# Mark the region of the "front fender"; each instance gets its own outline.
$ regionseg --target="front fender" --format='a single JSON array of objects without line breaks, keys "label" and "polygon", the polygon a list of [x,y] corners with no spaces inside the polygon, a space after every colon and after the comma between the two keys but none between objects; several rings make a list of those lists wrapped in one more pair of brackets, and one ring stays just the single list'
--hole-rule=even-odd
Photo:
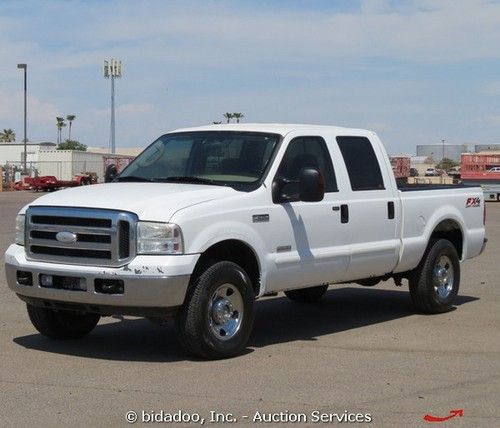
[{"label": "front fender", "polygon": [[214,245],[226,240],[236,240],[240,241],[249,247],[255,255],[258,263],[261,278],[261,282],[259,295],[263,294],[266,288],[267,268],[266,260],[262,255],[266,255],[266,247],[263,239],[254,229],[243,223],[236,221],[223,220],[209,225],[198,231],[193,237],[186,248],[186,253],[202,253]]}]

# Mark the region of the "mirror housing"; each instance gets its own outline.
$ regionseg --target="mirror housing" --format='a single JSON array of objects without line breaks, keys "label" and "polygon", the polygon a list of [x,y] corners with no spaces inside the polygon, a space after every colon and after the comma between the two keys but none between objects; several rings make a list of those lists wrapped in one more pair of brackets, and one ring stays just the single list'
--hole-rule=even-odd
[{"label": "mirror housing", "polygon": [[[272,195],[273,203],[277,204],[282,203],[301,201],[308,202],[318,202],[324,199],[325,185],[324,178],[319,170],[311,167],[310,167],[300,169],[298,180],[291,180],[281,177],[276,177],[272,184]],[[298,194],[292,196],[282,192],[286,185],[291,183],[298,184],[299,190]]]},{"label": "mirror housing", "polygon": [[307,167],[301,169],[299,173],[299,197],[301,201],[308,202],[318,202],[323,200],[325,192],[325,181],[323,176],[317,168]]},{"label": "mirror housing", "polygon": [[118,172],[116,166],[117,165],[111,164],[107,166],[105,172],[105,183],[113,182],[116,177],[118,176]]}]

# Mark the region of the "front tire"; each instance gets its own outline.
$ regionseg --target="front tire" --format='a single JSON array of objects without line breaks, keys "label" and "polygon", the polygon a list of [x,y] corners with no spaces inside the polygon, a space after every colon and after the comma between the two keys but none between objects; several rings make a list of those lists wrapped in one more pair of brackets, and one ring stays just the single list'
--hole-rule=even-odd
[{"label": "front tire", "polygon": [[83,337],[92,331],[99,321],[100,315],[96,314],[62,310],[54,310],[27,304],[27,309],[29,317],[34,327],[43,335],[50,338],[63,340],[68,339],[75,339]]},{"label": "front tire", "polygon": [[431,242],[422,260],[419,265],[412,273],[409,280],[409,288],[411,297],[414,304],[419,310],[428,313],[442,313],[451,310],[459,290],[460,278],[460,266],[458,254],[453,244],[449,241],[445,239],[441,239]]},{"label": "front tire", "polygon": [[293,290],[289,290],[284,292],[287,297],[291,300],[296,302],[309,303],[313,303],[319,301],[328,289],[328,285],[322,285],[313,287],[306,288]]},{"label": "front tire", "polygon": [[254,294],[251,282],[245,271],[237,264],[227,261],[214,263],[193,280],[185,301],[176,318],[177,332],[181,344],[186,351],[199,357],[209,359],[218,359],[236,356],[245,348],[252,328],[254,316]]}]

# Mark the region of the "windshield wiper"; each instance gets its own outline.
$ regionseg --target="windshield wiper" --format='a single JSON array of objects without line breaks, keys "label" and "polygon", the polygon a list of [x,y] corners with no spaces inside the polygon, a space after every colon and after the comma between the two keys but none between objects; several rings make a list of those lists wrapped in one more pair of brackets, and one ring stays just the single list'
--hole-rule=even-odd
[{"label": "windshield wiper", "polygon": [[132,176],[126,176],[120,177],[120,176],[116,178],[116,181],[121,181],[140,182],[153,182],[154,180],[147,178],[136,176],[130,175]]},{"label": "windshield wiper", "polygon": [[217,182],[213,180],[203,178],[194,176],[168,176],[170,177],[158,178],[154,179],[154,181],[169,182],[183,183],[206,184],[222,186],[225,186],[225,184]]}]

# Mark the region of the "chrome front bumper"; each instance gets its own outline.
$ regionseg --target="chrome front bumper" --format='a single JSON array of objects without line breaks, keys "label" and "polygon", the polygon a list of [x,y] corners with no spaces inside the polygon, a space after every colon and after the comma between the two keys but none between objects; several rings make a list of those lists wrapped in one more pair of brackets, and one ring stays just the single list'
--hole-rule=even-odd
[{"label": "chrome front bumper", "polygon": [[[75,304],[111,307],[150,308],[170,308],[182,305],[185,297],[191,274],[200,255],[160,256],[138,256],[129,264],[119,268],[84,266],[50,263],[27,260],[23,247],[14,244],[10,246],[5,254],[5,268],[8,286],[25,301],[44,302],[59,302]],[[40,274],[82,278],[87,287],[85,291],[41,287],[40,282]],[[123,280],[123,294],[104,294],[96,291],[95,279],[116,280]],[[17,271],[31,272],[33,285],[22,285],[17,280]],[[125,311],[115,311],[120,313]]]}]

